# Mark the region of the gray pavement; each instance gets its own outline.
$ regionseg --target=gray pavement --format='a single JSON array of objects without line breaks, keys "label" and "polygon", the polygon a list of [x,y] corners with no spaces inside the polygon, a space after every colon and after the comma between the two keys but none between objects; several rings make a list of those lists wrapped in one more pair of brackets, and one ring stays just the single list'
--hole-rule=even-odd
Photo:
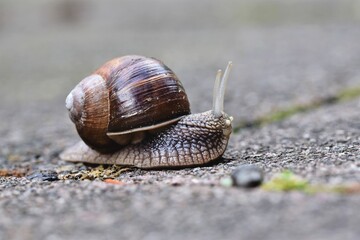
[{"label": "gray pavement", "polygon": [[[360,4],[356,1],[274,1],[270,4],[265,1],[174,1],[170,4],[159,0],[154,3],[142,2],[142,9],[133,1],[103,3],[96,1],[26,1],[0,1],[0,170],[22,171],[31,174],[44,170],[59,171],[67,168],[76,173],[86,167],[60,161],[58,156],[61,151],[79,140],[64,108],[64,98],[74,85],[106,60],[129,53],[153,56],[163,60],[175,71],[184,84],[189,96],[193,112],[208,110],[211,106],[212,86],[216,70],[231,59],[235,65],[229,83],[225,106],[227,112],[235,117],[235,122],[250,121],[280,109],[317,101],[337,94],[345,89],[354,89],[360,85],[360,24]],[[300,112],[282,121],[259,127],[243,129],[232,135],[229,148],[221,162],[214,165],[180,170],[148,171],[132,169],[116,177],[123,185],[106,183],[100,180],[68,180],[46,181],[24,177],[0,177],[0,239],[262,239],[357,239],[360,235],[360,193],[346,194],[321,191],[311,194],[299,191],[273,192],[261,189],[247,190],[225,186],[221,183],[239,164],[255,164],[263,169],[266,182],[281,171],[288,169],[312,183],[327,186],[347,186],[360,183],[360,97],[349,100],[319,106],[307,112]],[[158,9],[160,3],[165,13],[154,14]]]}]

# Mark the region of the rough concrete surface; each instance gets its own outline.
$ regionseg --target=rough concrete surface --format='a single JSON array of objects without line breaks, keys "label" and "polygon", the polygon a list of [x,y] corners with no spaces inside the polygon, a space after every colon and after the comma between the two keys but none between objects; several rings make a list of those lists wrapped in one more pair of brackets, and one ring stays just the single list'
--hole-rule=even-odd
[{"label": "rough concrete surface", "polygon": [[266,183],[286,168],[314,185],[329,186],[358,186],[360,179],[360,97],[315,106],[311,111],[295,113],[288,118],[261,126],[241,129],[232,135],[228,149],[221,162],[208,166],[184,169],[151,171],[129,169],[116,178],[119,182],[105,182],[101,180],[62,180],[48,181],[35,176],[45,170],[51,173],[65,169],[76,173],[88,167],[59,160],[59,153],[79,140],[64,108],[64,98],[76,83],[104,62],[116,56],[133,53],[156,57],[163,60],[176,72],[186,88],[194,112],[209,110],[211,106],[212,86],[216,70],[231,59],[234,64],[225,101],[225,110],[235,117],[235,122],[250,121],[278,110],[331,97],[346,89],[356,89],[360,84],[360,26],[360,6],[358,1],[235,1],[174,1],[170,4],[160,0],[154,2],[114,1],[62,1],[0,1],[0,170],[9,172],[11,176],[0,176],[0,239],[328,239],[358,239],[360,235],[360,197],[359,190],[348,193],[321,191],[309,194],[302,191],[276,192],[257,188],[250,190],[226,186],[222,183],[238,165],[253,164],[263,169]]}]

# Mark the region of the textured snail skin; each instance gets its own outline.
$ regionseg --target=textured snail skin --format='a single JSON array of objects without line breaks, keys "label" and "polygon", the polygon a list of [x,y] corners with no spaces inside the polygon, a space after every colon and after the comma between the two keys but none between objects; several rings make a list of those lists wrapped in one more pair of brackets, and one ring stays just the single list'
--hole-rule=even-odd
[{"label": "textured snail skin", "polygon": [[227,146],[232,129],[231,122],[233,118],[224,113],[220,117],[216,117],[211,111],[184,116],[180,121],[166,129],[147,138],[141,143],[128,145],[116,152],[108,154],[102,154],[88,147],[85,143],[81,142],[70,148],[59,156],[64,160],[76,162],[85,162],[97,164],[114,164],[126,166],[131,166],[144,169],[155,168],[170,168],[202,165],[217,159],[223,154]]}]

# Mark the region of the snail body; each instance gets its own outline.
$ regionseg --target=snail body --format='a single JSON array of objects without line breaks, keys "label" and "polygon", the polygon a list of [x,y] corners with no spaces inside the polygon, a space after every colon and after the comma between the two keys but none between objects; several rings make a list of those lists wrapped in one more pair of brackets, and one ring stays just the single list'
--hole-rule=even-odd
[{"label": "snail body", "polygon": [[190,114],[190,106],[184,89],[181,83],[174,73],[165,65],[156,59],[139,56],[126,56],[109,61],[93,74],[81,81],[67,97],[66,104],[71,119],[75,124],[82,141],[66,150],[60,155],[61,159],[69,161],[102,164],[113,164],[143,168],[164,168],[194,166],[205,164],[220,157],[225,151],[231,132],[232,117],[223,112],[223,106],[225,87],[231,65],[230,62],[221,80],[221,70],[218,71],[215,83],[214,92],[213,109],[204,113]]}]

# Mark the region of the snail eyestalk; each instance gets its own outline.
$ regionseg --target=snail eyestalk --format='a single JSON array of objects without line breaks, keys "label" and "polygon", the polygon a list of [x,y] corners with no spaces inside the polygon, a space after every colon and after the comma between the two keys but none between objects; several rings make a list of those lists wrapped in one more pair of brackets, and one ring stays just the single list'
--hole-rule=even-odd
[{"label": "snail eyestalk", "polygon": [[219,103],[219,94],[218,94],[220,90],[220,85],[221,81],[222,71],[220,68],[217,72],[215,81],[214,85],[213,96],[213,111],[216,116],[222,115],[221,114]]},{"label": "snail eyestalk", "polygon": [[221,70],[218,71],[216,77],[214,88],[213,105],[213,112],[215,116],[220,117],[222,115],[224,108],[224,98],[226,86],[230,71],[232,67],[232,63],[230,60],[223,75],[221,79]]}]

